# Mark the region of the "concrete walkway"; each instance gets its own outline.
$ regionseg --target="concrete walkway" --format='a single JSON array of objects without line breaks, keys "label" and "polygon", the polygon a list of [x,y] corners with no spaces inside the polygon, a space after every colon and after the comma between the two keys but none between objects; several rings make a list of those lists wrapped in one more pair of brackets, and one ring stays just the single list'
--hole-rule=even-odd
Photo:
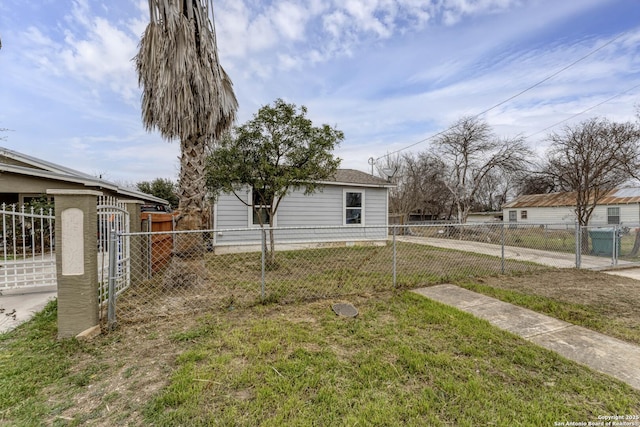
[{"label": "concrete walkway", "polygon": [[432,286],[412,291],[431,299],[452,306],[486,320],[496,327],[506,330],[559,354],[569,359],[616,378],[636,389],[640,390],[640,347],[554,318],[449,284]]},{"label": "concrete walkway", "polygon": [[[504,257],[511,260],[532,262],[558,268],[575,268],[576,264],[576,258],[574,253],[556,252],[544,250],[524,248],[513,246],[504,246]],[[462,251],[483,254],[498,257],[502,257],[502,248],[500,244],[487,243],[454,239],[420,237],[416,236],[398,236],[396,240],[406,242]],[[612,266],[612,261],[611,257],[603,257],[588,255],[581,255],[581,268],[586,269],[598,269],[607,268]],[[634,264],[620,259],[617,266],[621,267],[626,265],[633,266]]]},{"label": "concrete walkway", "polygon": [[57,292],[55,286],[47,286],[38,288],[9,291],[5,290],[0,295],[0,333],[5,333],[10,331],[19,325],[31,319],[35,313],[41,311],[50,300],[56,298]]}]

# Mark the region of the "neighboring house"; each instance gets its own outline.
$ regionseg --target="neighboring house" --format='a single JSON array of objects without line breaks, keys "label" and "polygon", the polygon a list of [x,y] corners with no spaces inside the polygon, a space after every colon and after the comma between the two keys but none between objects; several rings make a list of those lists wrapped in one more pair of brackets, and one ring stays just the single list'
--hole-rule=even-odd
[{"label": "neighboring house", "polygon": [[[394,186],[385,180],[357,170],[339,169],[333,180],[323,181],[319,191],[306,196],[303,189],[293,191],[286,195],[280,204],[274,219],[275,227],[288,229],[276,231],[275,241],[277,245],[288,244],[296,244],[307,245],[311,243],[321,246],[328,243],[337,244],[377,243],[386,242],[388,234],[388,189]],[[227,193],[220,194],[214,207],[214,225],[217,232],[214,237],[215,252],[219,252],[253,249],[261,243],[262,235],[260,231],[259,219],[254,214],[253,209],[240,201],[239,197],[251,206],[253,195],[252,190],[248,188],[236,195]],[[249,231],[224,231],[226,230],[251,228]],[[290,229],[303,226],[303,229]]]},{"label": "neighboring house", "polygon": [[472,212],[468,214],[467,219],[467,223],[482,223],[491,222],[502,221],[503,214],[500,210],[500,212]]},{"label": "neighboring house", "polygon": [[[574,223],[576,219],[575,210],[576,194],[571,192],[521,196],[503,206],[503,216],[505,222],[529,224],[549,224]],[[595,208],[590,219],[590,225],[616,225],[621,224],[636,225],[640,223],[640,187],[613,189],[603,197]]]},{"label": "neighboring house", "polygon": [[76,190],[95,190],[100,191],[106,196],[114,196],[120,199],[140,201],[147,205],[162,206],[167,206],[168,202],[163,199],[131,189],[124,188],[115,184],[72,169],[1,147],[0,148],[0,203],[23,205],[46,194],[47,190],[55,189]]}]

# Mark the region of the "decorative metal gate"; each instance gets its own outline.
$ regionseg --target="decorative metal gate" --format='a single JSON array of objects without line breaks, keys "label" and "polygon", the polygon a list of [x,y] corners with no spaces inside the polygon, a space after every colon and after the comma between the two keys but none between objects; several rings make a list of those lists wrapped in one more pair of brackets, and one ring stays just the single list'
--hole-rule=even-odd
[{"label": "decorative metal gate", "polygon": [[[128,236],[112,240],[111,236],[130,232],[129,214],[126,208],[126,204],[113,197],[102,196],[98,200],[97,210],[98,214],[98,267],[99,301],[102,306],[107,302],[109,295],[109,286],[110,272],[114,274],[115,292],[116,296],[129,287],[130,283],[131,267],[130,240]],[[117,245],[114,251],[115,256],[109,257],[110,245]],[[110,262],[114,262],[115,266],[110,269]]]},{"label": "decorative metal gate", "polygon": [[32,288],[56,285],[56,263],[54,249],[54,222],[55,218],[51,209],[45,210],[41,208],[37,210],[31,207],[1,204],[0,209],[0,291],[6,290]]}]

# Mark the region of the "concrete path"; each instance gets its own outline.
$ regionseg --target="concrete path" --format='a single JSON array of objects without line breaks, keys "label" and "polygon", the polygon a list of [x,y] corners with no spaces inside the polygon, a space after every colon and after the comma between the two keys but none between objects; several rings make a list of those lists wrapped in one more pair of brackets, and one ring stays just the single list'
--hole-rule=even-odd
[{"label": "concrete path", "polygon": [[415,289],[414,292],[439,302],[452,306],[486,320],[495,326],[520,336],[536,344],[556,352],[569,359],[616,378],[640,391],[640,347],[554,318],[449,284]]},{"label": "concrete path", "polygon": [[30,292],[26,292],[28,290],[22,290],[22,294],[15,291],[4,291],[0,296],[0,333],[5,333],[10,331],[20,324],[30,320],[33,315],[43,309],[48,302],[56,297],[57,293],[55,285],[34,289]]},{"label": "concrete path", "polygon": [[[517,247],[513,246],[505,246],[504,251],[505,259],[509,259],[519,261],[527,261],[558,268],[575,268],[576,264],[575,254]],[[401,241],[469,252],[477,253],[499,257],[502,257],[502,248],[500,244],[495,244],[471,241],[467,241],[454,239],[419,237],[415,236],[398,236],[396,240]],[[609,257],[602,257],[587,255],[581,255],[581,268],[586,269],[596,269],[612,267],[612,259]],[[619,260],[617,265],[634,265],[627,261]]]}]

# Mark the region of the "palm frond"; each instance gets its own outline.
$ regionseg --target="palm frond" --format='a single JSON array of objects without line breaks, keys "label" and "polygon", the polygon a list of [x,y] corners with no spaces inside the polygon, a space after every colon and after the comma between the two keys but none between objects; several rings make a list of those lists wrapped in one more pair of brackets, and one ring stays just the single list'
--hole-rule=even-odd
[{"label": "palm frond", "polygon": [[135,59],[140,85],[143,89],[142,100],[142,117],[146,130],[158,129],[164,138],[185,140],[197,136],[205,136],[212,139],[218,139],[235,121],[238,105],[231,80],[219,62],[215,31],[210,14],[212,10],[211,0],[149,0],[150,21],[140,41],[139,52]]}]

